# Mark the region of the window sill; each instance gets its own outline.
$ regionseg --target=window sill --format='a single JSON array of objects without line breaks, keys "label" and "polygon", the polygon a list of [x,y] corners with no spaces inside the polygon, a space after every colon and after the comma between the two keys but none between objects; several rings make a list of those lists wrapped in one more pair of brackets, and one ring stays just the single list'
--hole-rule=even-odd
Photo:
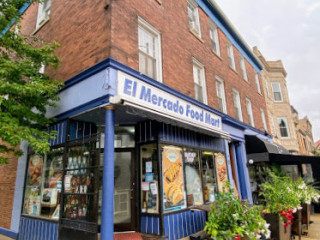
[{"label": "window sill", "polygon": [[35,30],[31,35],[35,35],[45,24],[46,26],[47,21],[48,23],[50,19],[49,17],[41,23]]},{"label": "window sill", "polygon": [[197,32],[192,29],[189,28],[189,30],[200,42],[204,43],[204,42],[201,37]]},{"label": "window sill", "polygon": [[238,74],[238,72],[233,68],[229,65],[228,65],[231,70],[235,73]]},{"label": "window sill", "polygon": [[223,61],[222,57],[216,53],[213,49],[211,49],[212,53],[219,59],[222,61]]},{"label": "window sill", "polygon": [[47,217],[36,216],[25,214],[21,214],[22,217],[31,218],[37,220],[50,221],[48,222],[58,223],[60,218],[58,219],[47,218]]}]

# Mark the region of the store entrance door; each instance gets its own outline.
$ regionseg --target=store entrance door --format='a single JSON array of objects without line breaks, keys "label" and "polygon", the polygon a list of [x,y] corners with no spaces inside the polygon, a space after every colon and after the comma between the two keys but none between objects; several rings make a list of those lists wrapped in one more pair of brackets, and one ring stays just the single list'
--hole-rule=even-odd
[{"label": "store entrance door", "polygon": [[135,200],[136,196],[135,189],[135,172],[134,149],[115,149],[114,177],[114,227],[115,231],[126,231],[135,230]]}]

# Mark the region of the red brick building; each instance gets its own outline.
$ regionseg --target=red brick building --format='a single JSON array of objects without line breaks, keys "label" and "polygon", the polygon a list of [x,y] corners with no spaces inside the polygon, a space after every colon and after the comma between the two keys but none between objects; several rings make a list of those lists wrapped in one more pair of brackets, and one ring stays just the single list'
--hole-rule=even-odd
[{"label": "red brick building", "polygon": [[[225,165],[224,171],[241,198],[252,201],[245,148],[245,135],[253,135],[263,137],[268,129],[266,105],[263,94],[260,73],[262,65],[214,1],[200,0],[181,0],[177,1],[161,0],[112,1],[108,0],[75,1],[47,1],[42,4],[35,3],[28,7],[21,22],[21,34],[32,35],[49,42],[56,41],[62,46],[56,51],[62,62],[57,70],[45,69],[49,75],[66,83],[65,88],[59,93],[61,100],[57,109],[49,109],[47,115],[57,117],[57,125],[52,127],[59,132],[56,146],[71,149],[70,141],[96,133],[105,131],[105,153],[109,139],[113,144],[110,151],[101,157],[105,161],[117,159],[117,154],[124,151],[122,133],[125,127],[130,126],[135,130],[135,145],[124,148],[133,155],[130,166],[136,165],[138,170],[131,173],[131,191],[136,193],[128,198],[127,207],[131,204],[129,220],[120,220],[104,225],[105,217],[99,215],[88,239],[101,230],[108,229],[101,237],[106,237],[115,222],[115,229],[130,230],[167,236],[171,239],[182,238],[203,228],[202,214],[191,212],[191,206],[213,201],[216,194],[223,184],[216,175],[219,169],[214,162],[220,156]],[[13,204],[22,212],[22,216],[18,213],[4,213],[7,217],[0,220],[0,226],[18,234],[20,239],[31,239],[25,231],[29,223],[36,231],[52,228],[54,233],[40,239],[64,239],[68,236],[64,231],[69,220],[65,212],[68,207],[68,197],[64,196],[68,171],[61,170],[63,186],[62,192],[49,187],[50,180],[41,180],[38,188],[28,184],[29,170],[25,170],[27,176],[19,176],[17,182],[25,182],[25,191],[15,189],[15,195],[25,197],[13,203],[13,192],[8,193],[8,197],[0,196]],[[145,154],[157,153],[160,158],[166,151],[165,143],[178,146],[175,150],[178,156],[192,156],[199,161],[194,168],[198,173],[200,193],[191,192],[188,181],[187,160],[181,165],[181,201],[172,198],[166,188],[170,178],[164,180],[166,164],[164,159],[155,162],[149,170],[144,169]],[[112,214],[116,214],[119,202],[115,201],[113,210],[113,189],[106,186],[109,181],[115,181],[115,192],[120,192],[117,181],[112,179],[116,172],[104,177],[103,192],[108,192],[111,197],[102,195],[102,214],[106,205],[112,206]],[[170,222],[179,217],[187,219],[198,218],[202,224],[191,230],[177,222],[178,234],[170,230]],[[114,103],[118,108],[109,117],[115,121],[112,137],[107,130],[107,119],[104,115]],[[44,191],[61,196],[61,216],[56,214],[60,200],[44,204]],[[157,187],[157,193],[146,194],[148,187],[142,187],[146,182]],[[64,169],[68,169],[73,162],[69,157],[60,157],[64,162]],[[203,174],[210,170],[214,177],[212,182],[207,182]],[[136,88],[141,86],[140,99],[134,100]],[[29,153],[29,169],[36,156]],[[39,158],[50,169],[48,157]],[[83,231],[83,229],[72,228],[75,236]],[[152,204],[145,195],[157,197]],[[26,157],[18,159],[26,166]],[[159,144],[153,148],[149,146],[155,141]],[[16,162],[12,161],[10,166],[16,168]],[[67,156],[72,150],[63,150]],[[16,184],[13,176],[9,183]],[[50,222],[41,221],[49,216]],[[212,144],[204,144],[204,138]],[[77,219],[81,215],[77,207]],[[80,209],[82,218],[85,209]],[[212,157],[208,161],[206,153]],[[83,163],[79,159],[78,168]],[[10,226],[10,220],[16,223]],[[155,170],[156,162],[160,164]],[[152,134],[151,138],[143,137]],[[116,155],[108,155],[112,151]],[[95,190],[97,194],[103,191]]]}]

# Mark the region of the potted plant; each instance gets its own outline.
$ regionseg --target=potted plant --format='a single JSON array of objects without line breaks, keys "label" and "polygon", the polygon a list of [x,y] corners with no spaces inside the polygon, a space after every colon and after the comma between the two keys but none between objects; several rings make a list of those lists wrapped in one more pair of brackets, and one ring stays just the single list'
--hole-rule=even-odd
[{"label": "potted plant", "polygon": [[262,213],[262,208],[258,206],[249,207],[247,203],[243,204],[241,202],[234,194],[230,187],[230,182],[224,190],[218,194],[218,198],[215,203],[211,208],[211,211],[208,216],[208,220],[206,223],[205,230],[212,239],[217,240],[249,239],[254,240],[259,239],[263,236],[268,237],[270,236],[270,232],[268,229],[268,225],[261,215]]},{"label": "potted plant", "polygon": [[311,202],[319,203],[320,193],[320,191],[316,189],[311,185],[313,184],[306,184],[302,178],[298,178],[296,182],[296,186],[295,187],[300,201],[302,208],[302,212],[301,210],[302,215],[301,218],[302,224],[306,224],[308,228],[308,226],[310,221],[311,207]]},{"label": "potted plant", "polygon": [[268,180],[261,185],[261,190],[260,194],[264,199],[265,204],[264,217],[270,225],[271,234],[271,238],[285,240],[290,239],[291,227],[292,222],[293,218],[293,214],[297,209],[300,205],[300,203],[297,191],[295,191],[295,184],[291,177],[283,176],[279,176],[272,172],[269,172],[268,176]]}]

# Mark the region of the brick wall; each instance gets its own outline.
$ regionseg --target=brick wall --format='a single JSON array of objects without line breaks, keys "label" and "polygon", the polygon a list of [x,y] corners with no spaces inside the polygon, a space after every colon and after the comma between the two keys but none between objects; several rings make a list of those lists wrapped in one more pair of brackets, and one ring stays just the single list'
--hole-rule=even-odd
[{"label": "brick wall", "polygon": [[246,60],[247,74],[250,82],[245,81],[241,75],[240,69],[239,52],[234,48],[236,71],[232,70],[228,65],[227,50],[227,37],[219,30],[221,57],[212,52],[209,36],[209,17],[199,8],[200,21],[202,37],[198,38],[189,30],[186,0],[173,1],[167,0],[160,1],[152,0],[137,0],[133,1],[127,0],[116,1],[104,0],[80,1],[74,0],[64,1],[52,1],[50,20],[35,33],[37,9],[37,4],[32,5],[27,11],[22,22],[24,33],[33,33],[38,37],[50,41],[56,40],[62,46],[57,50],[57,54],[61,58],[62,62],[58,70],[45,70],[54,77],[64,81],[104,59],[110,56],[122,63],[138,70],[138,15],[161,32],[162,70],[164,83],[192,97],[194,96],[192,56],[204,65],[208,100],[210,106],[217,108],[215,81],[216,75],[224,80],[228,115],[235,117],[233,102],[232,88],[236,88],[240,93],[244,123],[249,123],[244,99],[249,98],[252,103],[255,125],[259,129],[263,129],[260,108],[267,114],[264,97],[257,92],[253,68]]},{"label": "brick wall", "polygon": [[[15,186],[16,175],[18,159],[10,154],[9,158],[9,162],[8,164],[0,165],[0,227],[10,229],[11,225],[11,218],[13,205]],[[2,144],[1,139],[0,142]]]},{"label": "brick wall", "polygon": [[[234,52],[237,71],[232,70],[228,65],[227,48],[227,37],[219,30],[221,57],[218,57],[211,49],[209,34],[209,18],[203,11],[199,9],[201,32],[201,39],[197,38],[189,29],[187,10],[187,1],[162,1],[162,5],[155,0],[138,0],[134,1],[126,0],[120,1],[113,1],[112,9],[111,50],[111,57],[133,68],[138,70],[138,15],[144,19],[161,33],[162,62],[163,82],[187,95],[194,97],[192,57],[194,57],[204,65],[208,100],[208,104],[214,108],[218,108],[216,96],[215,77],[216,75],[224,80],[228,115],[235,117],[233,102],[232,88],[236,88],[240,93],[244,123],[249,123],[248,119],[245,100],[247,98],[251,99],[256,129],[263,129],[260,108],[264,110],[267,120],[267,114],[264,96],[258,93],[255,78],[255,72],[252,66],[246,61],[246,68],[249,81],[248,82],[243,79],[240,71],[240,56],[238,51],[234,47]],[[261,82],[260,76],[260,86],[263,86]]]}]

